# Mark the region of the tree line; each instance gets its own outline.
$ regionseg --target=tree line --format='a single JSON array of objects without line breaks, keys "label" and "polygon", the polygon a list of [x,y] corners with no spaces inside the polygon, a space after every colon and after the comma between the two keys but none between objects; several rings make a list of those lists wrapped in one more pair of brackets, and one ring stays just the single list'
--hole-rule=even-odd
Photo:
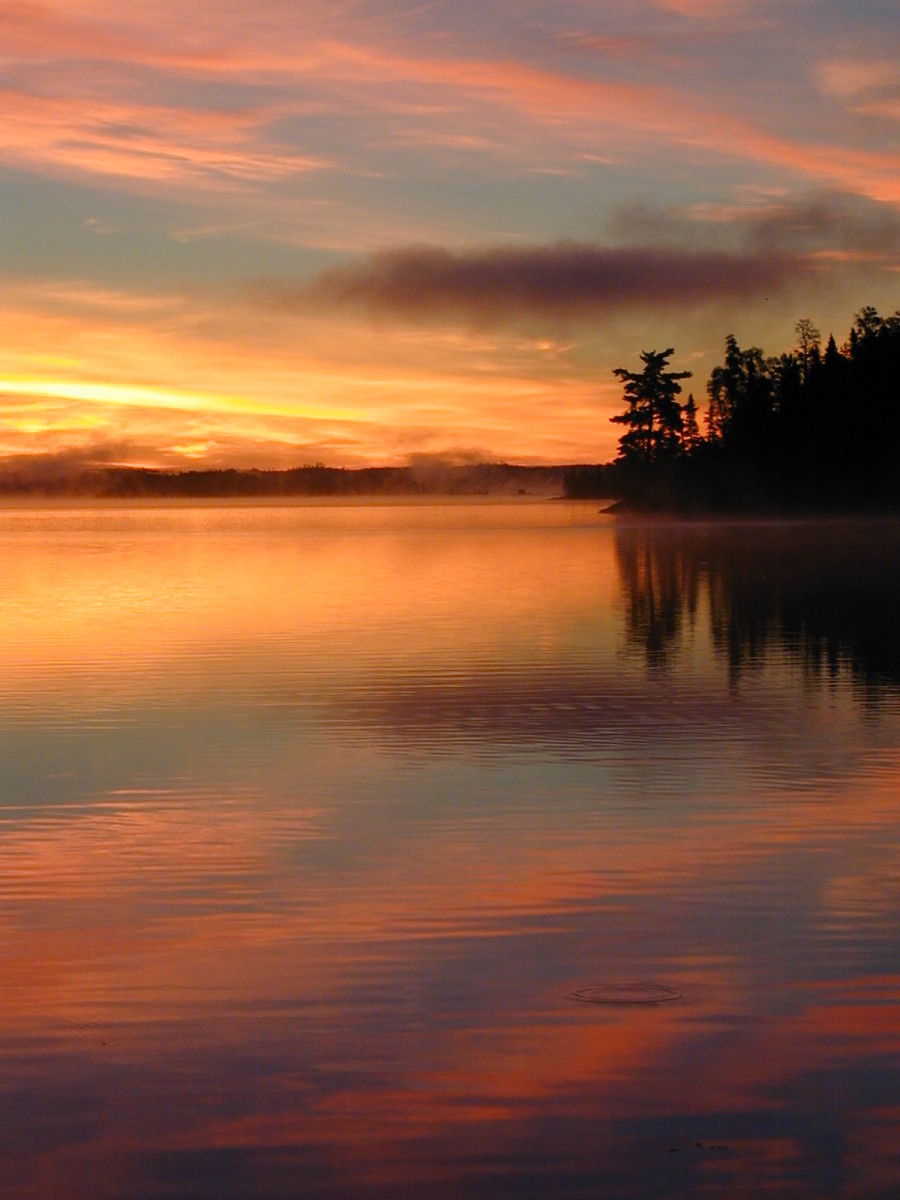
[{"label": "tree line", "polygon": [[0,498],[16,496],[78,496],[114,500],[170,498],[199,499],[230,498],[351,497],[534,495],[559,495],[564,467],[528,466],[506,463],[476,463],[457,465],[436,459],[413,466],[342,468],[319,464],[272,470],[224,468],[173,470],[134,467],[81,465],[64,457],[36,457],[34,462],[20,460],[12,465],[0,465]]},{"label": "tree line", "polygon": [[724,361],[713,369],[707,387],[707,408],[702,432],[693,393],[682,402],[682,384],[692,373],[668,370],[673,348],[642,352],[640,372],[617,367],[614,374],[622,381],[625,409],[611,420],[623,426],[617,459],[606,466],[570,468],[565,477],[566,494],[615,496],[631,507],[644,509],[822,511],[900,509],[900,312],[885,318],[870,306],[858,312],[846,341],[839,349],[832,335],[823,348],[820,333],[807,318],[796,322],[794,347],[776,357],[768,357],[757,347],[742,349],[732,334],[726,338]]}]

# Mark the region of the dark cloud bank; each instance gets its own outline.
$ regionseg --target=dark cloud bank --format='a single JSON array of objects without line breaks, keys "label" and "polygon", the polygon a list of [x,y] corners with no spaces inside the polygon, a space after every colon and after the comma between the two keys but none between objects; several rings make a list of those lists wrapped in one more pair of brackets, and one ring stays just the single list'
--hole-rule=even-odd
[{"label": "dark cloud bank", "polygon": [[557,318],[587,317],[625,306],[696,305],[724,300],[743,300],[780,291],[808,269],[797,256],[773,250],[743,253],[640,247],[613,247],[564,241],[556,245],[524,247],[501,246],[458,252],[432,246],[406,247],[383,252],[355,264],[326,271],[305,287],[292,287],[270,282],[258,284],[270,304],[288,310],[357,308],[377,314],[411,317],[460,317],[493,322],[524,317]]}]

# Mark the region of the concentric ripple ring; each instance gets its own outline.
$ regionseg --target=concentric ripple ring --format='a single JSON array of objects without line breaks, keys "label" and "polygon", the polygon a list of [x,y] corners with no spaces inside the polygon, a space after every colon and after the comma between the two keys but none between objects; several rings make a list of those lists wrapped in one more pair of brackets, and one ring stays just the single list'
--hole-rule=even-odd
[{"label": "concentric ripple ring", "polygon": [[654,1005],[681,999],[681,993],[668,986],[651,982],[637,982],[635,983],[608,983],[580,988],[570,993],[570,998],[580,1002],[601,1005]]}]

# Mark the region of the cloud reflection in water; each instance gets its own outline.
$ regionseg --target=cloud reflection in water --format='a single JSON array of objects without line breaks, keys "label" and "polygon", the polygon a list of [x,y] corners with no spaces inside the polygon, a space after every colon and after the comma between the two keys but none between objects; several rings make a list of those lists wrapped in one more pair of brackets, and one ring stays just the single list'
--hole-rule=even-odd
[{"label": "cloud reflection in water", "polygon": [[[818,576],[788,530],[761,547],[759,531],[613,524],[589,509],[538,505],[468,510],[184,510],[3,520],[0,551],[20,568],[2,600],[4,775],[0,787],[0,1152],[10,1197],[182,1197],[393,1196],[883,1196],[897,1184],[897,951],[899,722],[887,603],[892,573],[852,554],[888,544],[862,525]],[[574,989],[611,979],[667,982],[684,998],[652,1011],[595,1009],[569,999]],[[668,606],[662,639],[643,618]]]}]

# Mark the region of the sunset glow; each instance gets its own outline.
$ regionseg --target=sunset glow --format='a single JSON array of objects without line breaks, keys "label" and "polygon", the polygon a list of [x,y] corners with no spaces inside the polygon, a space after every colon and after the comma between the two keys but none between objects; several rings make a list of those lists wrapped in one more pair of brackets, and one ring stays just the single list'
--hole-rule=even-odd
[{"label": "sunset glow", "polygon": [[[869,607],[900,536],[879,522],[659,521],[600,513],[596,504],[488,497],[333,498],[10,503],[0,505],[0,556],[8,569],[0,603],[0,1032],[3,1184],[13,1200],[132,1200],[162,1191],[191,1197],[294,1198],[299,1181],[315,1200],[478,1194],[470,1181],[523,1181],[511,1195],[656,1200],[682,1172],[684,1197],[814,1196],[836,1175],[838,1200],[896,1192],[898,1009],[898,686],[888,627],[896,606]],[[149,386],[105,406],[125,414],[184,413]],[[584,990],[620,996],[657,988],[667,1002],[577,1003]],[[819,541],[836,556],[824,579],[809,568]],[[79,398],[45,366],[55,403]]]},{"label": "sunset glow", "polygon": [[699,398],[727,333],[776,353],[789,347],[799,315],[841,338],[861,305],[895,309],[900,251],[896,22],[882,5],[699,2],[536,6],[313,5],[264,0],[251,9],[199,0],[173,9],[77,0],[36,6],[0,5],[0,162],[5,243],[0,289],[4,337],[0,408],[0,460],[77,457],[79,461],[175,467],[395,464],[421,454],[529,462],[603,461],[615,451],[613,366],[633,363],[640,349],[673,344]]}]

